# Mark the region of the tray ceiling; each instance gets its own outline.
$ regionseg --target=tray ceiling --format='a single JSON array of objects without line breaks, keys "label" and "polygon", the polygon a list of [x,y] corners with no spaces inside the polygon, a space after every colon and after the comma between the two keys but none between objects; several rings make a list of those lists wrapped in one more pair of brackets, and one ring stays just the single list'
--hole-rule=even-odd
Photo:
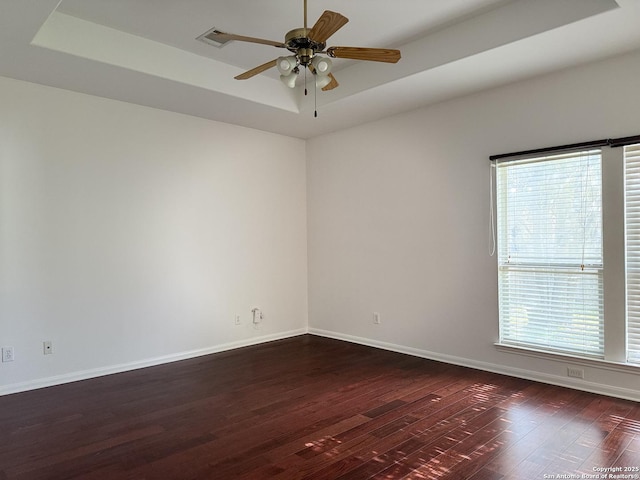
[{"label": "tray ceiling", "polygon": [[[292,91],[279,83],[276,69],[241,82],[232,77],[287,52],[270,46],[233,41],[220,48],[201,43],[195,38],[213,27],[232,33],[282,41],[287,31],[302,26],[303,0],[236,0],[232,2],[217,0],[135,0],[0,0],[0,75],[293,136],[307,138],[487,88],[640,48],[640,0],[402,0],[394,2],[377,0],[308,0],[310,25],[326,10],[338,11],[351,20],[327,42],[331,45],[399,48],[403,57],[397,65],[347,60],[335,61],[334,73],[341,87],[328,92],[312,91],[305,98],[300,87]],[[320,117],[312,117],[315,102]]]}]

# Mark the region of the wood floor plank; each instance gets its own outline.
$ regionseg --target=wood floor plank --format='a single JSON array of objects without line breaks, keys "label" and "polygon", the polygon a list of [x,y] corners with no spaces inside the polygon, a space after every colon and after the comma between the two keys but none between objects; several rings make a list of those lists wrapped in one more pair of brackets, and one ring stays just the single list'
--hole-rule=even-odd
[{"label": "wood floor plank", "polygon": [[593,466],[629,466],[640,459],[640,404],[469,369],[311,335],[303,336],[90,380],[0,397],[0,480],[199,480],[203,479],[276,480],[446,479],[501,480],[540,478],[546,473],[590,473]]}]

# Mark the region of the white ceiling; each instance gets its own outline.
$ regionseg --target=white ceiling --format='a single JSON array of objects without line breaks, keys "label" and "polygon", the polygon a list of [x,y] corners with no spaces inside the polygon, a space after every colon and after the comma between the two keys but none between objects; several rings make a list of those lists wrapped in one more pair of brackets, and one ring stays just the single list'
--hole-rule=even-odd
[{"label": "white ceiling", "polygon": [[[307,138],[395,114],[449,98],[640,48],[640,0],[349,0],[308,0],[310,27],[325,9],[340,12],[351,20],[326,43],[332,45],[399,48],[403,56],[398,64],[342,60],[334,62],[334,73],[340,84],[335,90],[304,96],[301,87],[291,91],[279,82],[275,69],[241,82],[232,77],[284,54],[288,51],[254,43],[232,42],[219,49],[196,40],[197,36],[214,27],[232,33],[283,42],[285,32],[303,25],[303,0],[61,0],[0,0],[0,75],[293,136]],[[320,117],[313,118],[314,96]]]}]

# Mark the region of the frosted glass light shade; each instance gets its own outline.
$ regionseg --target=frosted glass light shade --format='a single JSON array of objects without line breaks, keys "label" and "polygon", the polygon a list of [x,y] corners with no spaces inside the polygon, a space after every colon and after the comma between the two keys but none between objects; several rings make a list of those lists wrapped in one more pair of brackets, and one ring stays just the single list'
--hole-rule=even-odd
[{"label": "frosted glass light shade", "polygon": [[280,79],[284,84],[290,88],[294,88],[297,78],[297,74],[290,74],[286,75],[280,75]]},{"label": "frosted glass light shade", "polygon": [[316,75],[316,86],[321,89],[327,85],[331,82],[331,78],[327,75]]},{"label": "frosted glass light shade", "polygon": [[311,62],[317,75],[322,75],[326,76],[330,73],[332,66],[332,61],[328,58],[319,56],[315,56]]},{"label": "frosted glass light shade", "polygon": [[285,57],[279,57],[277,60],[277,68],[280,74],[286,76],[291,74],[297,65],[297,60],[295,56],[289,56]]}]

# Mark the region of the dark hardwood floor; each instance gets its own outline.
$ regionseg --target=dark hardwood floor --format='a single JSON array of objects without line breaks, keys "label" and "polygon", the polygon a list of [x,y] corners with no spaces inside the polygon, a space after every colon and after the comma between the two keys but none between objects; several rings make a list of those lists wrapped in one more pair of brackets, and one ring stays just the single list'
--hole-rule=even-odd
[{"label": "dark hardwood floor", "polygon": [[[290,339],[106,377],[0,397],[0,480],[27,479],[164,479],[328,479],[537,479],[597,473],[594,468],[623,467],[632,470],[640,466],[640,404],[463,368],[333,340],[306,335]],[[618,473],[640,475],[637,470]]]}]

